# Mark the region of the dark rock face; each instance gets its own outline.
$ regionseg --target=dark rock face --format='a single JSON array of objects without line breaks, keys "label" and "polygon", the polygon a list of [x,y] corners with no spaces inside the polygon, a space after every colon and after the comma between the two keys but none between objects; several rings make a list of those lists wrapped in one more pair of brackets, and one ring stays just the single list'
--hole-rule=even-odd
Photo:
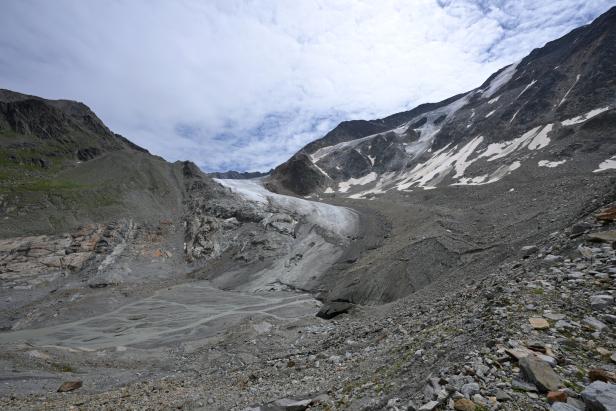
[{"label": "dark rock face", "polygon": [[[88,107],[81,103],[65,100],[47,100],[33,96],[25,95],[7,90],[0,90],[0,134],[3,138],[0,146],[5,150],[10,150],[14,146],[10,140],[5,140],[5,136],[19,136],[22,144],[24,140],[35,145],[42,155],[53,157],[63,157],[74,158],[84,161],[97,157],[105,152],[130,148],[145,151],[124,138],[111,132]],[[11,151],[19,154],[19,149]]]},{"label": "dark rock face", "polygon": [[274,191],[289,191],[301,195],[307,195],[324,186],[328,178],[315,166],[306,154],[300,154],[295,156],[286,163],[276,168],[272,174],[273,178],[267,186]]}]

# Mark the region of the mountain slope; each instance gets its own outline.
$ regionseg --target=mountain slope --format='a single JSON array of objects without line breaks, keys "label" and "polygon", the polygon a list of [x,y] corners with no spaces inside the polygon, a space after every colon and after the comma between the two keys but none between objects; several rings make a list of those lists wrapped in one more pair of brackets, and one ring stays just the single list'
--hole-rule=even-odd
[{"label": "mountain slope", "polygon": [[537,168],[582,167],[588,172],[600,169],[599,165],[616,154],[613,136],[616,125],[616,68],[613,63],[616,57],[616,8],[612,8],[590,25],[579,28],[533,52],[525,58],[497,72],[478,88],[435,104],[429,104],[379,120],[344,122],[321,139],[309,144],[273,172],[269,185],[273,189],[290,191],[302,195],[313,193],[327,193],[356,198],[368,198],[394,190],[407,191],[419,188],[428,189],[438,186],[488,184],[500,180],[521,167],[532,174],[546,171]]},{"label": "mountain slope", "polygon": [[350,256],[349,262],[334,267],[326,278],[327,299],[367,303],[391,301],[421,290],[425,294],[444,292],[476,277],[492,266],[515,256],[519,247],[536,242],[563,228],[598,205],[614,201],[616,194],[616,64],[616,8],[612,8],[597,20],[535,50],[522,60],[500,70],[475,89],[440,102],[426,105],[379,120],[344,122],[321,139],[309,144],[271,174],[267,184],[273,191],[294,193],[364,210],[364,214],[378,216],[390,230],[377,249]]}]

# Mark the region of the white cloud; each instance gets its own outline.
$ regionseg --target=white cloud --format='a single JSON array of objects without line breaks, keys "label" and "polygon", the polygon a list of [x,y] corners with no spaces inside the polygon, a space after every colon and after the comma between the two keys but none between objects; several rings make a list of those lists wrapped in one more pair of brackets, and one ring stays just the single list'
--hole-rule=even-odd
[{"label": "white cloud", "polygon": [[383,116],[476,87],[496,70],[608,9],[610,1],[563,0],[547,2],[464,0],[453,1],[341,0],[168,2],[164,1],[39,1],[4,2],[0,16],[0,86],[45,97],[78,99],[91,106],[111,128],[168,160],[189,159],[208,169],[265,169],[279,164],[307,142],[322,135],[343,119]]}]

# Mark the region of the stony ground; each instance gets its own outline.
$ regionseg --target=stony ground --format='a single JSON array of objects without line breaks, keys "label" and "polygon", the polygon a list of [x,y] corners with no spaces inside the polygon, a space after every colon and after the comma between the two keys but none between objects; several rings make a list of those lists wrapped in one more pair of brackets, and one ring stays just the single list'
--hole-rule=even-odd
[{"label": "stony ground", "polygon": [[[362,307],[328,321],[310,317],[284,322],[262,322],[258,325],[248,320],[224,334],[190,351],[184,346],[158,352],[172,364],[166,373],[99,393],[85,387],[63,393],[50,392],[43,395],[18,395],[0,399],[1,409],[243,409],[250,408],[298,410],[304,409],[479,410],[495,409],[512,410],[614,410],[616,343],[613,325],[616,321],[615,291],[616,255],[612,238],[615,222],[596,220],[596,212],[568,229],[555,233],[542,244],[531,244],[521,249],[519,258],[505,263],[483,278],[460,286],[457,291],[438,298],[429,298],[429,293],[412,296],[382,307]],[[66,381],[80,380],[79,373],[67,370]],[[102,354],[93,353],[89,361],[95,362]]]}]

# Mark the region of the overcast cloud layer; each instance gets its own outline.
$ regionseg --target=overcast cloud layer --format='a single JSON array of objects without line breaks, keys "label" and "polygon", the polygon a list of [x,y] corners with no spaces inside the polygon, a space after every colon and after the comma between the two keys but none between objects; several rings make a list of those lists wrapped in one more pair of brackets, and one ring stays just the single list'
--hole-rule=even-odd
[{"label": "overcast cloud layer", "polygon": [[398,1],[394,0],[192,1],[48,1],[4,0],[0,5],[0,87],[48,98],[66,98],[82,101],[91,107],[111,129],[170,161],[190,159],[206,170],[266,170],[282,162],[308,142],[325,134],[341,120],[380,117],[477,87],[495,70],[525,56],[529,51],[597,17],[614,3],[606,0],[558,0],[546,1],[496,0],[428,0]]}]

